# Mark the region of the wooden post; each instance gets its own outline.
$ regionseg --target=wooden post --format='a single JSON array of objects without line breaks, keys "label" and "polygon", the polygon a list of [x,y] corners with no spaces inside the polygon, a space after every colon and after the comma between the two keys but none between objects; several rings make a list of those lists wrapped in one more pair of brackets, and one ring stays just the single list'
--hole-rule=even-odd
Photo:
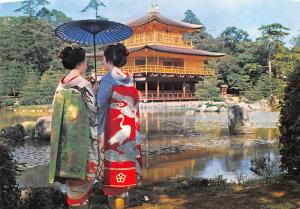
[{"label": "wooden post", "polygon": [[146,55],[145,59],[145,63],[146,67],[145,65],[146,69],[146,75],[147,77],[148,67],[148,60],[147,51],[149,50],[145,49]]},{"label": "wooden post", "polygon": [[174,93],[174,82],[172,82],[172,93]]},{"label": "wooden post", "polygon": [[145,96],[147,102],[148,99],[148,83],[146,79],[145,84]]},{"label": "wooden post", "polygon": [[157,81],[157,97],[160,98],[160,83],[161,82]]},{"label": "wooden post", "polygon": [[187,96],[186,95],[186,84],[184,80],[183,85],[183,97]]}]

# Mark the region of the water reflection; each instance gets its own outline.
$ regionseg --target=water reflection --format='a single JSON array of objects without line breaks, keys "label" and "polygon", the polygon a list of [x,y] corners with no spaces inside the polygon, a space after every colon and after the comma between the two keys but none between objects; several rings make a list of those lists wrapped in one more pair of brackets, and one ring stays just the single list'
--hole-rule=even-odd
[{"label": "water reflection", "polygon": [[42,111],[44,112],[38,112],[33,110],[28,112],[16,112],[13,110],[5,109],[7,110],[0,110],[0,129],[1,129],[10,125],[16,124],[17,123],[21,123],[29,121],[36,121],[37,118],[40,117],[48,115],[50,115],[50,112],[47,110]]},{"label": "water reflection", "polygon": [[[278,148],[277,139],[279,135],[279,131],[277,125],[278,117],[278,113],[270,112],[254,112],[250,113],[250,120],[254,127],[254,133],[250,135],[230,136],[227,127],[227,113],[209,113],[203,114],[187,115],[183,112],[178,111],[176,112],[143,112],[141,116],[141,127],[144,134],[143,139],[143,168],[144,183],[150,183],[168,177],[178,175],[200,177],[213,177],[217,175],[224,175],[226,178],[233,179],[235,171],[242,171],[249,176],[253,175],[249,172],[250,162],[252,159],[270,155],[278,157]],[[48,177],[48,170],[47,165],[49,158],[49,148],[48,144],[26,144],[28,145],[16,147],[15,156],[18,161],[27,163],[31,166],[40,166],[32,168],[20,176],[19,183],[22,185],[32,186],[39,185],[47,185]]]}]

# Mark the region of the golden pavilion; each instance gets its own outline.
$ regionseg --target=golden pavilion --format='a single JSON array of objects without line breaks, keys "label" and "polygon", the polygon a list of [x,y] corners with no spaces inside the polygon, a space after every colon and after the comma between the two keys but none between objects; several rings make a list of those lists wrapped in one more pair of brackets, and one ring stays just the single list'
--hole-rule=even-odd
[{"label": "golden pavilion", "polygon": [[[130,52],[127,63],[122,69],[132,74],[136,88],[141,92],[141,101],[174,101],[195,100],[195,84],[202,80],[206,76],[211,76],[215,75],[214,69],[209,69],[205,67],[205,63],[210,59],[217,58],[225,55],[222,53],[217,53],[194,49],[192,41],[187,41],[182,38],[184,34],[200,30],[204,26],[200,25],[191,24],[168,18],[160,14],[158,7],[154,7],[144,16],[129,22],[127,25],[133,29],[133,35],[128,39],[124,43]],[[100,60],[104,53],[100,53],[96,57]],[[99,70],[99,74],[102,75],[106,72]]]}]

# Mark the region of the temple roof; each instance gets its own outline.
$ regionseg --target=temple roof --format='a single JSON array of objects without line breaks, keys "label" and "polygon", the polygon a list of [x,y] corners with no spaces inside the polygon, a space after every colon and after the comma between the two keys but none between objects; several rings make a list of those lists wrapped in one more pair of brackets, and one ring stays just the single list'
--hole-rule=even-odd
[{"label": "temple roof", "polygon": [[[220,53],[210,52],[202,50],[193,49],[177,47],[168,46],[160,45],[143,45],[143,46],[128,48],[129,52],[133,52],[138,51],[144,49],[148,49],[156,51],[171,53],[180,54],[193,55],[198,56],[217,57],[221,57],[227,54],[223,53]],[[103,52],[98,52],[96,56],[103,56]],[[87,54],[87,57],[91,57],[95,56],[91,53],[92,54]]]},{"label": "temple roof", "polygon": [[147,48],[151,50],[155,50],[156,51],[172,53],[181,54],[193,55],[200,56],[217,57],[221,57],[227,54],[223,53],[220,53],[210,52],[202,50],[192,49],[186,48],[176,47],[161,45],[144,45],[144,46],[129,48],[127,49],[131,52],[138,51]]},{"label": "temple roof", "polygon": [[127,23],[128,26],[133,27],[144,25],[151,22],[151,21],[155,20],[161,23],[187,29],[199,29],[203,27],[203,25],[199,25],[187,23],[180,21],[172,19],[171,19],[160,14],[158,10],[151,10],[144,16],[139,18],[129,22],[130,23]]}]

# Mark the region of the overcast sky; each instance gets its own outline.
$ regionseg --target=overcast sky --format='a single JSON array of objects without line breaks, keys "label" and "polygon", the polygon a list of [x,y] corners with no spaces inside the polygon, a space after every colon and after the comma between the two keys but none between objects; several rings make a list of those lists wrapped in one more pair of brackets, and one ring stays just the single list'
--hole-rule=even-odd
[{"label": "overcast sky", "polygon": [[[269,24],[274,22],[278,22],[290,28],[291,37],[295,36],[299,33],[300,25],[300,0],[155,0],[159,6],[161,14],[176,19],[182,19],[184,12],[188,9],[192,9],[210,33],[216,36],[228,26],[234,26],[246,30],[251,36],[251,38],[256,38],[259,33],[257,28],[263,24]],[[110,19],[126,23],[130,20],[136,18],[145,14],[151,6],[152,0],[102,0],[107,6],[100,11],[101,15]],[[88,3],[89,0],[48,0],[50,3],[49,8],[55,8],[61,10],[74,19],[82,19],[93,18],[93,11],[85,13],[80,12]],[[10,3],[2,3],[14,1],[12,0],[0,0],[0,16],[17,15],[12,11],[20,5],[20,2]]]}]

